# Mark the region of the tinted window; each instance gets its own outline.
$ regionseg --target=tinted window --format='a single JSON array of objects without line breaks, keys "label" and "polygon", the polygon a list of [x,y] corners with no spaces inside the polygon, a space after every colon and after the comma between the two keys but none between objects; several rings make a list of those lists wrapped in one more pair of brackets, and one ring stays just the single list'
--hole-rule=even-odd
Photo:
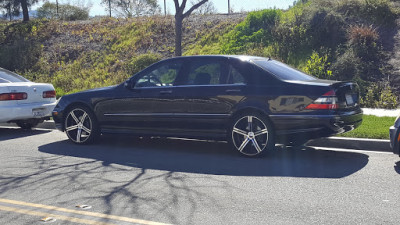
[{"label": "tinted window", "polygon": [[136,82],[134,87],[156,87],[169,86],[173,86],[175,80],[181,68],[182,64],[183,63],[169,63],[160,66],[150,72],[149,72],[139,75],[140,76]]},{"label": "tinted window", "polygon": [[204,61],[201,61],[197,62],[192,62],[190,68],[189,73],[186,84],[189,85],[213,85],[220,84],[221,70],[221,64],[217,62]]},{"label": "tinted window", "polygon": [[254,63],[260,67],[273,74],[279,78],[283,80],[297,80],[301,81],[310,80],[315,80],[316,78],[312,76],[306,74],[293,68],[292,68],[285,64],[272,60],[255,60]]},{"label": "tinted window", "polygon": [[244,76],[235,68],[231,65],[230,66],[229,71],[228,84],[244,84],[245,82]]},{"label": "tinted window", "polygon": [[9,71],[2,69],[0,69],[0,83],[24,82],[28,82],[30,81],[26,79],[21,76],[18,75]]}]

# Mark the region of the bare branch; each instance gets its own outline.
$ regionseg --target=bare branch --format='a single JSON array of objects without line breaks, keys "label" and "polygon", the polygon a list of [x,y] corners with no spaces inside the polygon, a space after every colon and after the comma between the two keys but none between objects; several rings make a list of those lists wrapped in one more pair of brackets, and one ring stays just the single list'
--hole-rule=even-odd
[{"label": "bare branch", "polygon": [[[203,0],[194,5],[185,13],[183,15],[184,18],[190,15],[194,10],[198,8],[203,4],[207,2],[209,0]],[[186,0],[183,1],[186,3]]]}]

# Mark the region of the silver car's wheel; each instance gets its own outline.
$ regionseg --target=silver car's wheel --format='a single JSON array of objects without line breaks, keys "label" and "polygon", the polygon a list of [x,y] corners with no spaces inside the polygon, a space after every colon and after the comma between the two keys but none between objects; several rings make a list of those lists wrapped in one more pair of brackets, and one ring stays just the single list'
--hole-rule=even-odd
[{"label": "silver car's wheel", "polygon": [[91,143],[94,139],[97,134],[97,125],[94,117],[92,113],[88,109],[81,107],[76,107],[69,111],[65,119],[65,130],[67,135],[70,140],[78,144],[82,144]]},{"label": "silver car's wheel", "polygon": [[232,143],[236,150],[243,154],[247,156],[258,156],[262,154],[266,149],[270,149],[274,146],[273,133],[272,129],[268,122],[259,115],[255,114],[249,114],[242,116],[238,117],[234,121],[233,125],[231,129],[231,133]]}]

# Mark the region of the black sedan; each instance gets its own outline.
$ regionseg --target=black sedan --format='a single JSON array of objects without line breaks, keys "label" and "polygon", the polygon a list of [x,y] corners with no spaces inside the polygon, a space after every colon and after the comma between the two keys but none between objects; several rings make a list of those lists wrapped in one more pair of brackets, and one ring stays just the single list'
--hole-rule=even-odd
[{"label": "black sedan", "polygon": [[355,129],[362,121],[362,112],[359,106],[359,89],[356,83],[325,80],[321,80],[303,73],[277,61],[265,58],[246,56],[190,56],[173,58],[161,61],[150,66],[119,85],[80,92],[62,97],[53,111],[53,117],[58,129],[65,132],[71,141],[78,144],[91,143],[102,134],[111,133],[124,133],[142,136],[159,136],[227,140],[234,149],[247,156],[257,156],[273,148],[277,142],[289,145],[301,145],[312,139],[334,135]]}]

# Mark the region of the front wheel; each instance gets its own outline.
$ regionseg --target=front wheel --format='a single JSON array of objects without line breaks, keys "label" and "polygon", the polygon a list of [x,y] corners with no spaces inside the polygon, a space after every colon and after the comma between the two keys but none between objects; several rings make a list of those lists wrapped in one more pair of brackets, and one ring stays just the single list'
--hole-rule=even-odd
[{"label": "front wheel", "polygon": [[228,137],[229,141],[237,151],[246,156],[253,157],[259,156],[263,154],[268,150],[272,150],[275,145],[274,136],[274,132],[271,125],[267,119],[263,115],[256,113],[247,113],[236,117],[233,121],[230,128],[230,138]]},{"label": "front wheel", "polygon": [[69,139],[75,143],[80,144],[87,144],[91,143],[96,139],[99,134],[99,130],[96,118],[95,117],[91,110],[86,107],[78,106],[80,107],[75,107],[70,110],[65,118],[65,131]]}]

